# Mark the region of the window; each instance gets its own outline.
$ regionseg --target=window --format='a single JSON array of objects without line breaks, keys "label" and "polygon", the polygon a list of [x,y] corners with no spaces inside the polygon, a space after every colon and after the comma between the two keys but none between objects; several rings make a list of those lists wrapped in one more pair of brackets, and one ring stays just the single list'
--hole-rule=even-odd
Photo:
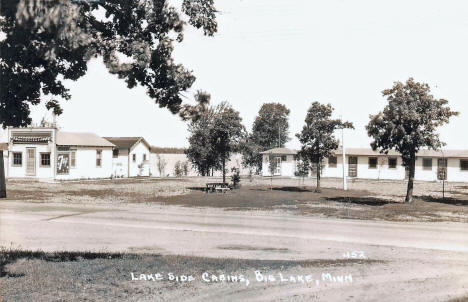
[{"label": "window", "polygon": [[423,170],[432,170],[432,158],[423,158]]},{"label": "window", "polygon": [[377,167],[377,157],[369,157],[368,162],[370,170],[371,169],[376,169]]},{"label": "window", "polygon": [[70,167],[72,168],[76,168],[76,151],[71,151],[70,154]]},{"label": "window", "polygon": [[41,156],[41,167],[50,167],[50,153],[42,153],[40,154]]},{"label": "window", "polygon": [[464,171],[468,171],[468,159],[461,159],[460,162],[460,169]]},{"label": "window", "polygon": [[102,150],[98,150],[100,149],[96,150],[96,167],[101,167],[102,165]]},{"label": "window", "polygon": [[337,166],[337,157],[335,156],[330,156],[328,159],[328,164],[330,168],[336,168]]},{"label": "window", "polygon": [[281,158],[282,161],[286,161],[287,159],[286,155],[282,155]]},{"label": "window", "polygon": [[22,166],[22,152],[13,152],[13,166]]},{"label": "window", "polygon": [[388,159],[388,164],[390,169],[396,169],[397,165],[397,158],[393,157],[392,157]]},{"label": "window", "polygon": [[146,154],[143,154],[143,161],[146,161],[147,159],[147,158]]},{"label": "window", "polygon": [[113,149],[113,158],[118,158],[119,154],[119,149]]},{"label": "window", "polygon": [[133,154],[132,157],[133,162],[136,162],[136,154]]}]

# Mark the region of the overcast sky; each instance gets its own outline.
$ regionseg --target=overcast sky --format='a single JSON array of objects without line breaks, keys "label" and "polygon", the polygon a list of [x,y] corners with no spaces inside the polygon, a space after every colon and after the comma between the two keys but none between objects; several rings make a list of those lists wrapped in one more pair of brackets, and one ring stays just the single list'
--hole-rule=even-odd
[{"label": "overcast sky", "polygon": [[[294,139],[287,145],[296,149],[300,145],[293,135],[302,129],[307,109],[313,101],[332,104],[336,110],[336,115],[354,123],[356,130],[346,132],[346,145],[350,147],[368,147],[370,141],[364,128],[369,119],[369,114],[374,114],[383,109],[385,102],[381,95],[381,91],[392,86],[394,81],[405,81],[409,76],[429,84],[435,97],[448,99],[452,108],[462,113],[441,130],[441,136],[449,148],[468,148],[467,132],[468,126],[468,0],[389,0],[385,1],[363,0],[214,0],[218,9],[219,32],[213,37],[206,37],[194,29],[187,27],[184,42],[176,46],[175,59],[193,71],[197,79],[191,91],[185,94],[189,101],[198,88],[211,93],[213,105],[227,100],[239,111],[247,128],[251,130],[252,122],[263,102],[283,102],[290,110],[290,136]],[[109,74],[100,60],[90,61],[88,74],[76,82],[66,83],[71,89],[72,99],[63,105],[64,114],[57,119],[62,130],[94,132],[102,136],[143,136],[154,146],[187,147],[187,126],[179,118],[160,108],[147,96],[143,88],[127,89],[124,82]],[[40,108],[33,110],[33,119],[39,122],[45,111]]]}]

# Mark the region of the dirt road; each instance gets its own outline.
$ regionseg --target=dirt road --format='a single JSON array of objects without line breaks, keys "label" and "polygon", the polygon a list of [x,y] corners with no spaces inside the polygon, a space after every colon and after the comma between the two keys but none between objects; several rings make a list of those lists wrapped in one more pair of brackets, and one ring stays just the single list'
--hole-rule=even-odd
[{"label": "dirt road", "polygon": [[332,267],[328,271],[337,274],[353,274],[353,282],[344,286],[333,286],[322,288],[294,285],[284,287],[272,286],[261,283],[243,291],[236,287],[213,287],[200,289],[200,295],[186,297],[190,299],[207,301],[219,294],[228,295],[231,300],[243,299],[265,301],[280,297],[290,300],[308,300],[313,299],[363,301],[442,301],[459,296],[468,295],[468,228],[466,224],[450,223],[403,223],[315,218],[294,216],[283,212],[237,212],[214,209],[204,209],[146,205],[100,206],[46,204],[32,204],[17,202],[0,203],[0,245],[48,251],[66,250],[104,251],[122,251],[226,258],[288,260],[358,258],[382,261],[364,266],[348,267],[344,273]]}]

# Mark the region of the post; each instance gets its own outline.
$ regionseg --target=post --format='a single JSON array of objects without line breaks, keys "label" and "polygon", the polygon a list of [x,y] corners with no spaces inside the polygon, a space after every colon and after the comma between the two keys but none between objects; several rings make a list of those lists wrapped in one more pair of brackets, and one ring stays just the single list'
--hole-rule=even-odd
[{"label": "post", "polygon": [[0,198],[6,198],[6,187],[5,172],[4,159],[3,154],[3,150],[0,150]]},{"label": "post", "polygon": [[443,189],[442,194],[443,192],[443,201],[445,198],[445,180],[447,176],[447,164],[443,150],[441,149],[442,156],[443,172],[442,177]]},{"label": "post", "polygon": [[346,191],[347,189],[347,178],[345,170],[346,160],[345,150],[344,139],[344,128],[342,128],[342,163],[343,181],[343,190]]}]

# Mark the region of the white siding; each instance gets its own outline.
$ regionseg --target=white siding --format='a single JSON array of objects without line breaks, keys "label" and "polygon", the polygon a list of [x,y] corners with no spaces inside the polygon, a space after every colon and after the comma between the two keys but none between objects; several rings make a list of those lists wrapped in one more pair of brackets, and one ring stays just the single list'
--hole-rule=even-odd
[{"label": "white siding", "polygon": [[128,155],[128,150],[123,149],[119,149],[119,154],[117,158],[112,157],[113,177],[128,177],[129,160]]},{"label": "white siding", "polygon": [[[139,142],[130,152],[129,157],[130,160],[129,165],[129,177],[142,176],[149,176],[150,172],[150,151],[148,147],[143,142]],[[146,161],[144,161],[144,155],[146,155]],[[135,154],[135,162],[133,158]]]},{"label": "white siding", "polygon": [[[10,144],[9,158],[5,159],[6,163],[8,163],[8,168],[6,174],[8,178],[29,178],[54,179],[54,167],[55,149],[51,143],[49,144]],[[34,148],[35,152],[35,175],[28,175],[26,172],[26,153],[27,148]],[[40,153],[50,153],[50,167],[41,167],[41,157]],[[22,153],[22,166],[17,166],[13,165],[13,152],[18,152]]]},{"label": "white siding", "polygon": [[[76,147],[76,168],[69,168],[69,174],[57,174],[55,179],[76,179],[99,178],[107,178],[111,177],[113,171],[112,162],[112,147]],[[97,150],[102,150],[101,157],[101,165],[99,168],[96,164]]]},{"label": "white siding", "polygon": [[[174,154],[160,153],[162,154],[151,153],[151,160],[150,167],[151,175],[155,177],[161,177],[160,172],[158,168],[158,154],[160,159],[166,162],[165,168],[163,172],[163,177],[171,176],[170,177],[175,176],[175,167],[177,162],[184,163],[184,162],[188,163],[188,171],[187,176],[197,176],[199,175],[196,169],[192,165],[185,154]],[[240,170],[240,175],[248,175],[249,171],[242,166],[242,158],[241,154],[233,154],[230,159],[226,164],[226,175],[231,175],[231,169],[234,167]],[[222,171],[214,171],[214,176],[222,176]]]},{"label": "white siding", "polygon": [[[452,159],[448,159],[447,164],[448,168],[447,169],[447,179],[448,181],[461,182],[468,182],[468,171],[466,170],[461,170],[460,165],[460,159],[450,158]],[[463,160],[468,160],[468,158],[467,158]]]}]

